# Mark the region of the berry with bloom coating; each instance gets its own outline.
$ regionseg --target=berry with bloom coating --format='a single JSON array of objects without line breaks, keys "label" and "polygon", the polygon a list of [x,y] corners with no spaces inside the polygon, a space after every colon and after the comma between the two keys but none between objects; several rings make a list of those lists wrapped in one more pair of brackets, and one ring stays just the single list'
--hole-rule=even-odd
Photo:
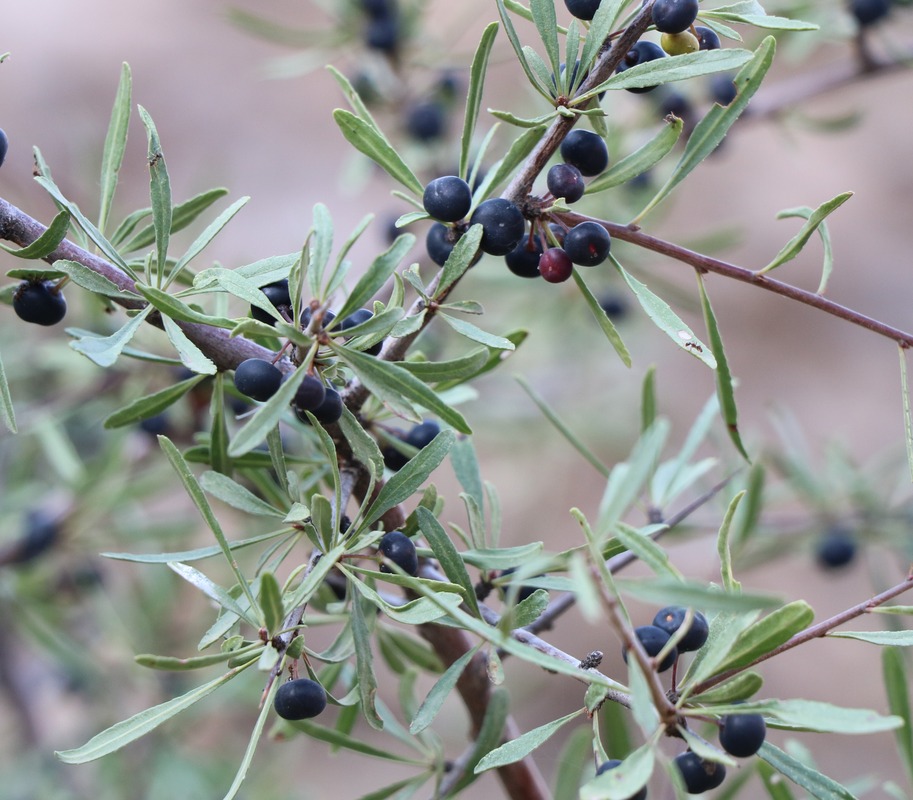
[{"label": "berry with bloom coating", "polygon": [[604,139],[596,133],[582,129],[575,129],[570,132],[561,143],[560,150],[561,156],[565,162],[577,168],[583,176],[590,177],[600,174],[608,166],[609,160],[608,151]]},{"label": "berry with bloom coating", "polygon": [[[602,763],[596,771],[596,775],[600,775],[611,770],[616,768],[623,762],[616,759],[611,759]],[[624,800],[646,800],[647,794],[647,788],[643,787],[634,794]]]},{"label": "berry with bloom coating", "polygon": [[504,198],[492,198],[481,203],[472,214],[470,225],[481,224],[483,230],[480,247],[483,252],[493,255],[504,256],[517,246],[525,232],[525,220],[522,213],[516,205]]},{"label": "berry with bloom coating", "polygon": [[758,714],[733,714],[722,717],[719,738],[720,743],[724,750],[731,755],[742,758],[754,755],[764,742],[766,735],[766,724],[762,715]]},{"label": "berry with bloom coating", "polygon": [[52,281],[23,281],[17,288],[14,294],[12,304],[15,312],[23,321],[44,326],[51,326],[56,324],[64,318],[67,308],[65,297]]},{"label": "berry with bloom coating", "polygon": [[[698,650],[707,640],[709,633],[709,626],[705,616],[699,612],[694,612],[686,633],[678,642],[677,647],[680,652],[689,652]],[[654,618],[653,625],[665,631],[671,636],[675,634],[685,621],[687,614],[687,608],[680,606],[670,606],[660,610]]]},{"label": "berry with bloom coating", "polygon": [[606,260],[610,251],[611,239],[604,227],[593,221],[586,221],[578,224],[567,232],[564,242],[564,249],[573,263],[582,266],[595,266]]},{"label": "berry with bloom coating", "polygon": [[317,421],[324,425],[332,424],[338,421],[342,417],[343,403],[340,393],[332,387],[326,387],[324,400],[321,404],[311,411]]},{"label": "berry with bloom coating", "polygon": [[456,176],[443,176],[433,180],[426,186],[423,196],[423,206],[430,216],[444,222],[455,222],[464,218],[469,212],[472,200],[472,192],[467,182]]},{"label": "berry with bloom coating", "polygon": [[694,22],[697,16],[699,8],[698,0],[655,0],[652,11],[652,18],[657,30],[663,33],[679,33],[688,29]]},{"label": "berry with bloom coating", "polygon": [[678,769],[685,784],[686,790],[689,794],[698,794],[703,793],[719,786],[725,778],[726,772],[725,767],[719,763],[702,759],[690,750],[673,758],[673,762]]},{"label": "berry with bloom coating", "polygon": [[545,251],[539,258],[538,269],[543,279],[551,283],[559,283],[568,280],[573,272],[573,264],[566,251],[562,248],[554,247]]},{"label": "berry with bloom coating", "polygon": [[578,168],[570,164],[564,163],[552,166],[547,173],[547,184],[549,192],[556,198],[564,198],[565,202],[570,204],[579,200],[584,194],[585,186],[582,173]]},{"label": "berry with bloom coating", "polygon": [[432,420],[427,420],[414,426],[405,437],[405,442],[410,445],[420,450],[427,446],[440,432],[441,429],[439,424]]},{"label": "berry with bloom coating", "polygon": [[318,682],[304,677],[284,683],[278,690],[274,699],[274,709],[279,716],[288,720],[299,720],[313,718],[323,712],[327,703],[326,692]]},{"label": "berry with bloom coating", "polygon": [[[415,546],[410,538],[399,531],[390,531],[383,536],[378,545],[378,549],[383,556],[394,563],[409,575],[414,576],[418,573],[418,559]],[[380,568],[381,572],[391,572],[390,568],[383,563]]]},{"label": "berry with bloom coating", "polygon": [[282,382],[282,373],[275,365],[263,359],[251,358],[240,363],[235,371],[234,383],[239,392],[255,400],[263,402],[270,399],[278,390]]}]

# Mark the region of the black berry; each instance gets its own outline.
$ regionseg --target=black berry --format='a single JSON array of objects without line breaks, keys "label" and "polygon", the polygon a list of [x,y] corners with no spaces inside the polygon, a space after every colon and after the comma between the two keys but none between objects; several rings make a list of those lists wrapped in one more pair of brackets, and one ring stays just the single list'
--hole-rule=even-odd
[{"label": "black berry", "polygon": [[890,11],[891,5],[891,0],[851,0],[849,7],[851,13],[861,27],[867,27],[878,22],[887,16]]},{"label": "black berry", "polygon": [[[616,73],[619,74],[636,65],[667,57],[661,46],[651,41],[641,40],[631,48],[616,68]],[[644,93],[654,90],[656,86],[651,86],[628,88],[631,93]]]},{"label": "black berry", "polygon": [[60,527],[56,518],[47,512],[40,509],[32,509],[27,512],[23,534],[4,555],[4,563],[10,563],[21,564],[34,560],[52,548],[58,540],[60,535]]},{"label": "black berry", "polygon": [[759,714],[735,714],[722,717],[719,735],[720,744],[727,753],[736,757],[745,758],[755,754],[764,742],[766,734],[766,724],[763,717]]},{"label": "black berry", "polygon": [[599,305],[607,316],[614,322],[621,320],[628,312],[629,308],[628,303],[624,296],[616,292],[610,292],[602,296],[599,300]]},{"label": "black berry", "polygon": [[727,106],[736,98],[737,90],[731,74],[725,73],[721,73],[711,76],[709,81],[712,100],[722,106]]},{"label": "black berry", "polygon": [[[392,471],[398,471],[404,467],[410,460],[410,456],[391,444],[389,444],[382,448],[381,453],[383,457],[385,466]],[[390,435],[403,441],[406,435],[401,431]]]},{"label": "black berry", "polygon": [[505,256],[505,262],[509,270],[516,275],[525,278],[535,278],[540,277],[539,266],[539,259],[543,252],[539,237],[529,237],[524,235],[519,244]]},{"label": "black berry", "polygon": [[679,33],[688,29],[695,21],[699,9],[698,0],[655,0],[652,11],[652,18],[657,30],[664,33]]},{"label": "black berry", "polygon": [[418,449],[422,449],[428,445],[440,432],[440,425],[431,419],[414,426],[405,437],[405,442],[410,445]]},{"label": "black berry", "polygon": [[525,220],[522,213],[516,205],[504,198],[492,198],[481,203],[472,214],[469,224],[481,224],[483,229],[480,247],[482,251],[492,255],[504,256],[517,246],[525,232]]},{"label": "black berry", "polygon": [[610,251],[611,239],[606,229],[594,221],[585,221],[571,228],[565,236],[564,249],[573,263],[582,266],[595,266],[606,260]]},{"label": "black berry", "polygon": [[370,49],[389,54],[395,52],[399,43],[400,33],[399,17],[394,15],[374,17],[369,20],[364,33],[364,43]]},{"label": "black berry", "polygon": [[661,99],[659,105],[660,112],[663,117],[672,114],[681,119],[685,119],[693,116],[693,109],[691,103],[687,97],[679,91],[673,90],[667,90]]},{"label": "black berry", "polygon": [[234,384],[238,391],[254,400],[267,401],[277,392],[282,382],[282,372],[274,365],[264,359],[250,358],[240,363],[235,371]]},{"label": "black berry", "polygon": [[[668,642],[670,637],[667,632],[653,625],[636,627],[634,632],[648,656],[653,657],[657,656]],[[677,657],[677,648],[672,648],[656,669],[660,672],[670,669]],[[627,662],[627,651],[623,650],[623,655]]]},{"label": "black berry", "polygon": [[396,5],[395,0],[361,0],[361,7],[364,12],[372,17],[379,17],[392,15],[396,13]]},{"label": "black berry", "polygon": [[67,308],[65,297],[52,281],[23,281],[17,288],[13,296],[13,309],[23,321],[44,326],[51,326],[57,324],[64,318]]},{"label": "black berry", "polygon": [[324,402],[326,395],[326,388],[324,383],[318,378],[311,375],[306,375],[302,381],[297,390],[293,400],[295,408],[302,411],[307,410],[313,411],[317,408]]},{"label": "black berry", "polygon": [[678,769],[685,784],[686,790],[689,794],[698,794],[703,793],[719,786],[725,778],[726,771],[724,766],[716,762],[704,760],[691,751],[687,751],[674,758],[673,762]]},{"label": "black berry", "polygon": [[[618,767],[622,762],[616,759],[611,759],[602,763],[596,771],[596,775],[600,775]],[[646,800],[647,794],[647,788],[643,787],[634,794],[624,800]]]},{"label": "black berry", "polygon": [[602,0],[565,0],[565,4],[569,12],[578,19],[585,20],[592,20],[600,6]]},{"label": "black berry", "polygon": [[[418,559],[415,546],[409,537],[399,531],[392,531],[385,534],[377,545],[381,554],[411,576],[415,576],[418,571]],[[392,571],[385,565],[381,565],[380,569],[383,573]]]},{"label": "black berry", "polygon": [[[300,324],[302,328],[306,328],[310,324],[313,317],[313,310],[308,306],[302,310],[300,317]],[[335,319],[335,313],[329,310],[324,310],[321,322],[321,328],[324,329]]]},{"label": "black berry", "polygon": [[5,132],[0,128],[0,167],[3,163],[8,149],[8,138]]},{"label": "black berry", "polygon": [[[704,615],[699,612],[694,612],[687,631],[677,644],[678,652],[689,652],[698,650],[706,642],[709,632],[709,626]],[[663,630],[671,636],[677,632],[684,622],[687,614],[687,609],[680,606],[670,606],[660,610],[654,618],[653,625]]]},{"label": "black berry", "polygon": [[609,158],[607,147],[602,137],[593,132],[581,129],[571,131],[565,138],[560,147],[560,154],[565,162],[577,168],[583,176],[590,177],[600,174],[608,166]]},{"label": "black berry", "polygon": [[567,252],[563,248],[554,247],[547,250],[540,256],[538,266],[539,272],[543,279],[550,283],[559,283],[568,280],[573,272],[573,263]]},{"label": "black berry", "polygon": [[[285,311],[290,317],[291,313],[291,300],[289,292],[288,280],[286,279],[261,287],[261,290],[266,296],[270,303],[280,311]],[[255,319],[268,324],[274,325],[276,320],[269,313],[258,307],[251,305],[251,316]]]},{"label": "black berry", "polygon": [[323,401],[315,408],[310,410],[318,422],[324,425],[332,424],[338,421],[342,415],[343,405],[342,399],[340,393],[333,388],[328,386],[325,390],[325,396]]},{"label": "black berry", "polygon": [[299,720],[313,718],[323,712],[327,704],[326,692],[318,682],[304,677],[284,683],[278,690],[274,699],[274,709],[279,716],[288,720]]},{"label": "black berry", "polygon": [[547,174],[547,184],[549,192],[556,198],[564,198],[565,202],[570,204],[579,200],[584,194],[585,186],[582,173],[578,168],[567,163],[552,165]]},{"label": "black berry", "polygon": [[462,234],[453,227],[437,222],[430,227],[426,236],[426,250],[432,261],[440,266],[444,266],[456,243]]},{"label": "black berry", "polygon": [[712,29],[705,26],[695,26],[694,31],[697,37],[699,44],[701,50],[712,50],[721,48],[721,41],[718,35]]},{"label": "black berry", "polygon": [[164,413],[160,413],[144,419],[139,422],[138,426],[139,430],[153,438],[159,435],[167,435],[170,428],[168,416]]},{"label": "black berry", "polygon": [[434,218],[446,222],[455,222],[463,219],[469,212],[472,200],[472,192],[468,183],[457,176],[445,176],[433,180],[426,186],[423,196],[423,205],[428,214]]},{"label": "black berry", "polygon": [[855,556],[857,547],[855,539],[849,531],[835,527],[825,532],[818,544],[816,550],[816,559],[819,565],[827,569],[832,569],[846,566],[852,562]]},{"label": "black berry", "polygon": [[[340,322],[338,328],[341,331],[345,331],[355,327],[368,321],[374,316],[372,311],[364,307],[353,312]],[[383,345],[383,341],[379,341],[364,350],[365,354],[376,355],[381,351]]]},{"label": "black berry", "polygon": [[418,141],[427,143],[443,137],[446,126],[446,112],[442,104],[436,101],[430,100],[416,103],[408,109],[406,119],[406,129],[409,135]]}]

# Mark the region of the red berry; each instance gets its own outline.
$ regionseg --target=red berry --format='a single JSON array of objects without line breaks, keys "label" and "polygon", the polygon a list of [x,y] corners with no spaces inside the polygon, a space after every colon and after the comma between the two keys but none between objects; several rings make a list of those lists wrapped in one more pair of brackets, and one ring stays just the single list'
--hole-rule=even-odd
[{"label": "red berry", "polygon": [[544,280],[551,283],[559,283],[567,280],[571,277],[573,270],[573,263],[563,248],[554,247],[547,250],[539,257],[539,271]]}]

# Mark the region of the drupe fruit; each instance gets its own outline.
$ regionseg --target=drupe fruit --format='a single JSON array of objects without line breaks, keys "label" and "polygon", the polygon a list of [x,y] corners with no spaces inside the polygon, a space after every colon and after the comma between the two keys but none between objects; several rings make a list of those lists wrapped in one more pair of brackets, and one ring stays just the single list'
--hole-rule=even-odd
[{"label": "drupe fruit", "polygon": [[583,20],[592,20],[600,6],[602,0],[564,0],[567,9],[575,18]]},{"label": "drupe fruit", "polygon": [[263,359],[251,358],[240,363],[235,371],[234,382],[235,386],[239,392],[255,400],[264,402],[270,399],[279,389],[283,378],[282,372],[275,365]]},{"label": "drupe fruit", "polygon": [[584,177],[591,177],[597,175],[605,170],[609,162],[608,150],[604,139],[596,133],[583,129],[575,129],[570,131],[560,145],[560,155],[565,162],[577,168]]},{"label": "drupe fruit", "polygon": [[726,772],[725,767],[719,763],[702,759],[695,753],[689,750],[676,756],[673,760],[685,784],[686,790],[689,794],[701,794],[719,786],[725,778]]},{"label": "drupe fruit", "polygon": [[679,33],[688,29],[695,21],[699,8],[698,0],[655,0],[652,9],[653,22],[657,30],[663,33]]},{"label": "drupe fruit", "polygon": [[833,527],[824,533],[817,545],[815,554],[818,564],[825,569],[834,569],[847,566],[853,561],[857,548],[856,541],[851,532],[839,527]]},{"label": "drupe fruit", "polygon": [[459,177],[451,175],[437,178],[428,183],[423,193],[423,206],[431,217],[444,222],[455,222],[463,219],[469,212],[472,200],[472,192],[468,183]]},{"label": "drupe fruit", "polygon": [[[265,294],[270,303],[281,313],[284,311],[288,316],[291,316],[291,301],[287,278],[264,286],[260,289]],[[274,325],[277,320],[266,311],[257,306],[251,305],[251,317],[267,324]]]},{"label": "drupe fruit", "polygon": [[323,712],[327,704],[326,692],[318,682],[307,678],[300,678],[284,683],[278,690],[274,699],[274,709],[279,716],[288,720],[301,720],[315,717]]},{"label": "drupe fruit", "polygon": [[[383,536],[378,545],[379,552],[387,559],[392,562],[409,575],[414,576],[418,573],[418,559],[415,546],[410,538],[399,531],[390,531]],[[391,572],[390,568],[383,563],[380,568],[380,572]]]},{"label": "drupe fruit", "polygon": [[[660,628],[653,625],[646,625],[635,628],[634,632],[648,656],[652,658],[658,655],[668,643],[670,637],[668,633]],[[674,663],[677,657],[677,649],[672,647],[657,667],[657,671],[662,672],[670,668]],[[628,655],[626,647],[623,651],[623,659],[627,662]]]},{"label": "drupe fruit", "polygon": [[20,283],[14,294],[12,304],[15,312],[23,321],[44,326],[51,326],[60,322],[66,314],[67,306],[63,292],[51,281],[26,281]]},{"label": "drupe fruit", "polygon": [[573,263],[567,252],[563,248],[553,247],[545,251],[539,258],[538,267],[539,272],[544,280],[550,283],[559,283],[568,280],[573,272]]},{"label": "drupe fruit", "polygon": [[[596,771],[597,776],[605,773],[620,766],[622,761],[615,759],[609,759],[601,764]],[[647,788],[643,787],[634,794],[627,797],[625,800],[646,800],[647,796]]]},{"label": "drupe fruit", "polygon": [[[640,40],[628,52],[615,69],[617,75],[632,67],[655,60],[666,57],[666,53],[660,45],[647,40]],[[646,93],[655,89],[657,85],[638,87],[627,87],[627,90],[633,93]]]},{"label": "drupe fruit", "polygon": [[575,203],[583,196],[585,189],[583,175],[579,169],[571,164],[563,163],[551,166],[547,174],[547,188],[554,198],[563,198],[567,204]]},{"label": "drupe fruit", "polygon": [[[694,652],[704,645],[709,635],[709,627],[706,617],[699,612],[694,612],[687,631],[677,644],[678,652]],[[687,608],[680,606],[669,606],[660,610],[654,618],[653,625],[665,631],[671,636],[678,632],[687,617]]]},{"label": "drupe fruit", "polygon": [[582,266],[595,266],[605,261],[608,256],[611,245],[611,239],[609,234],[603,226],[593,221],[584,221],[571,228],[565,236],[563,248],[572,263]]},{"label": "drupe fruit", "polygon": [[504,198],[492,198],[482,202],[471,215],[470,224],[481,224],[483,230],[480,246],[482,251],[491,255],[503,256],[513,250],[524,236],[526,225],[522,212],[514,203]]},{"label": "drupe fruit", "polygon": [[760,748],[766,738],[766,722],[761,714],[730,714],[722,717],[720,722],[719,741],[724,750],[731,755],[742,758],[754,755]]}]

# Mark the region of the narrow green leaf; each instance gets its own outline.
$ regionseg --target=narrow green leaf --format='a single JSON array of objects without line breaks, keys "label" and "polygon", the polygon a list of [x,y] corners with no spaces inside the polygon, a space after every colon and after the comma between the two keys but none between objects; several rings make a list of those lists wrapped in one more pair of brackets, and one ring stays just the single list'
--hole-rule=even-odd
[{"label": "narrow green leaf", "polygon": [[350,445],[355,459],[365,465],[374,479],[378,479],[383,475],[384,465],[383,457],[375,439],[365,431],[358,419],[348,408],[343,407],[343,413],[338,423],[346,439]]},{"label": "narrow green leaf", "polygon": [[768,742],[765,742],[759,751],[759,757],[781,774],[810,793],[810,795],[818,800],[856,800],[853,794],[844,787],[816,770],[804,764]]},{"label": "narrow green leaf", "polygon": [[277,635],[280,631],[285,615],[282,599],[282,590],[275,576],[270,571],[263,571],[260,575],[260,604],[267,632],[271,636]]},{"label": "narrow green leaf", "polygon": [[474,770],[477,774],[487,770],[497,768],[520,761],[540,746],[565,725],[575,719],[579,718],[582,712],[578,710],[567,715],[531,730],[491,751],[479,761]]},{"label": "narrow green leaf", "polygon": [[580,785],[588,767],[592,761],[593,734],[585,725],[573,730],[558,757],[554,781],[553,800],[579,800]]},{"label": "narrow green leaf", "polygon": [[462,336],[468,339],[482,344],[492,349],[511,351],[515,349],[514,344],[508,339],[489,333],[466,321],[442,312],[437,315],[444,320],[449,326]]},{"label": "narrow green leaf", "polygon": [[590,24],[580,58],[581,72],[587,72],[595,61],[614,26],[621,9],[625,6],[628,0],[602,0]]},{"label": "narrow green leaf", "polygon": [[455,437],[453,432],[445,429],[441,432],[400,470],[388,480],[364,514],[364,518],[370,525],[382,516],[386,511],[409,498],[425,481],[444,459],[453,445]]},{"label": "narrow green leaf", "polygon": [[[746,612],[751,610],[769,608],[780,603],[778,599],[769,595],[742,593],[729,593],[698,582],[683,580],[671,580],[667,578],[633,579],[625,579],[617,578],[616,582],[619,588],[627,595],[659,605],[681,605],[711,611]],[[718,668],[715,672],[723,671]]]},{"label": "narrow green leaf", "polygon": [[[184,229],[197,219],[199,215],[217,201],[229,193],[226,188],[215,188],[196,195],[173,208],[171,230],[172,234]],[[122,248],[123,252],[132,252],[147,247],[155,242],[155,229],[153,225],[148,225],[133,236]],[[112,238],[115,243],[119,243],[132,232],[133,228],[126,228],[123,232],[119,229]],[[137,218],[133,226],[150,213],[151,209],[142,211],[142,215]]]},{"label": "narrow green leaf", "polygon": [[533,542],[523,545],[512,547],[493,549],[478,549],[462,551],[461,556],[463,561],[481,569],[501,570],[515,567],[543,553],[543,542]]},{"label": "narrow green leaf", "polygon": [[[47,228],[37,239],[27,246],[22,248],[12,248],[0,243],[0,249],[14,256],[24,259],[42,259],[54,252],[66,236],[69,229],[70,215],[67,210],[63,210],[58,213]],[[58,269],[55,263],[54,268]]]},{"label": "narrow green leaf", "polygon": [[204,229],[175,264],[168,276],[167,283],[172,283],[181,273],[189,262],[193,260],[215,237],[242,207],[247,203],[250,198],[246,196],[236,201],[224,211]]},{"label": "narrow green leaf", "polygon": [[593,194],[628,182],[656,165],[676,146],[683,129],[683,121],[677,117],[672,119],[666,118],[662,127],[656,135],[637,150],[614,164],[607,170],[586,185],[586,194]]},{"label": "narrow green leaf", "polygon": [[896,716],[884,716],[872,710],[866,709],[840,707],[828,703],[799,699],[774,701],[767,712],[771,718],[787,726],[811,731],[847,734],[868,734],[897,729],[903,725],[903,718]]},{"label": "narrow green leaf", "polygon": [[147,654],[139,654],[134,657],[134,661],[139,665],[147,668],[168,671],[187,671],[204,668],[225,662],[240,656],[250,655],[251,660],[258,657],[258,651],[264,646],[259,642],[239,650],[231,650],[207,655],[188,658],[181,658]]},{"label": "narrow green leaf", "polygon": [[757,657],[766,653],[783,643],[810,624],[814,618],[814,611],[804,600],[796,600],[772,612],[753,624],[739,635],[728,655],[718,667],[717,671],[722,672],[749,664]]},{"label": "narrow green leaf", "polygon": [[559,416],[522,376],[514,376],[516,380],[543,414],[564,437],[599,473],[608,478],[610,474],[610,469],[598,459],[579,437],[575,435]]},{"label": "narrow green leaf", "polygon": [[2,360],[0,358],[0,411],[5,425],[9,431],[15,434],[18,430],[15,418],[15,413],[8,382]]},{"label": "narrow green leaf", "polygon": [[757,673],[748,671],[740,673],[707,691],[689,698],[689,702],[702,706],[718,704],[731,704],[746,700],[754,696],[763,687],[763,678]]},{"label": "narrow green leaf", "polygon": [[279,681],[275,679],[270,686],[270,690],[262,700],[260,711],[253,729],[246,749],[238,768],[233,781],[222,800],[234,800],[245,778],[253,758],[258,743],[263,731],[266,721],[272,710],[275,695],[280,685]]},{"label": "narrow green leaf", "polygon": [[744,447],[738,428],[738,416],[734,393],[733,381],[718,324],[701,274],[697,272],[703,315],[711,349],[717,365],[716,374],[716,385],[720,408],[728,435],[741,456],[750,463],[750,459]]},{"label": "narrow green leaf", "polygon": [[[101,552],[102,557],[139,563],[151,563],[186,562],[214,557],[221,554],[223,549],[218,545],[214,545],[191,550],[165,553],[139,554],[108,552]],[[238,549],[266,542],[277,537],[290,534],[288,528],[275,531],[241,540],[229,541],[229,547],[233,550]]]},{"label": "narrow green leaf", "polygon": [[103,337],[93,335],[85,336],[70,342],[70,347],[86,356],[99,366],[108,367],[113,364],[152,310],[152,306],[148,306],[131,318],[117,331],[109,336]]},{"label": "narrow green leaf", "polygon": [[579,269],[575,267],[572,273],[575,282],[582,294],[590,310],[606,337],[621,359],[625,366],[630,367],[632,363],[630,354],[616,328],[596,297],[588,287]]},{"label": "narrow green leaf", "polygon": [[476,780],[477,766],[480,760],[497,746],[503,739],[503,732],[508,719],[509,709],[509,695],[505,689],[497,688],[490,695],[482,724],[463,767],[463,776],[453,789],[450,796],[458,797],[461,791]]},{"label": "narrow green leaf", "polygon": [[597,776],[581,788],[579,796],[580,800],[628,800],[636,795],[648,782],[653,772],[655,759],[653,742],[647,742],[625,758],[620,765]]},{"label": "narrow green leaf", "polygon": [[213,381],[213,389],[210,400],[210,431],[209,444],[210,464],[217,473],[228,475],[232,471],[233,467],[227,451],[229,444],[229,434],[226,420],[225,397],[225,384],[227,377],[225,372],[218,372]]},{"label": "narrow green leaf", "polygon": [[480,614],[473,582],[458,551],[442,526],[433,513],[426,508],[420,506],[416,511],[419,526],[446,576],[452,581],[464,589],[468,606],[475,615]]},{"label": "narrow green leaf", "polygon": [[517,137],[508,149],[504,157],[493,165],[487,174],[477,195],[480,200],[488,196],[513,174],[518,165],[523,162],[540,140],[547,127],[539,122],[535,122],[525,131]]},{"label": "narrow green leaf", "polygon": [[132,79],[130,67],[127,63],[123,63],[118,87],[105,140],[101,167],[100,188],[100,205],[98,221],[98,229],[104,233],[107,222],[125,152],[132,101]]},{"label": "narrow green leaf", "polygon": [[373,657],[371,649],[372,638],[371,633],[373,625],[369,623],[365,601],[358,596],[354,596],[350,605],[353,636],[356,648],[356,669],[358,680],[358,689],[362,712],[369,725],[376,730],[381,730],[384,726],[375,706],[375,701],[377,693],[377,683],[373,665]]},{"label": "narrow green leaf", "polygon": [[165,332],[171,343],[175,348],[184,366],[196,373],[207,375],[214,375],[218,370],[217,366],[189,339],[179,325],[169,317],[163,315],[162,320]]},{"label": "narrow green leaf", "polygon": [[137,291],[156,308],[172,319],[224,328],[231,330],[236,326],[236,321],[223,317],[208,315],[193,308],[175,296],[140,281],[136,283]]},{"label": "narrow green leaf", "polygon": [[654,324],[681,348],[713,369],[717,369],[717,361],[710,349],[696,337],[690,327],[685,324],[664,300],[652,292],[649,288],[626,271],[611,253],[610,258],[622,277],[634,293],[643,309]]},{"label": "narrow green leaf", "polygon": [[98,734],[81,747],[54,753],[60,760],[68,764],[80,764],[95,760],[118,750],[156,728],[163,723],[190,707],[210,694],[249,666],[248,664],[236,668],[181,696],[140,712],[126,720],[118,723]]},{"label": "narrow green leaf", "polygon": [[301,720],[289,723],[290,726],[305,733],[308,737],[334,745],[366,756],[419,766],[423,763],[391,752],[388,748],[378,748],[354,738],[338,730],[319,725],[311,720]]},{"label": "narrow green leaf", "polygon": [[458,174],[464,178],[468,177],[469,157],[474,132],[481,106],[481,102],[488,63],[491,52],[498,29],[498,22],[492,22],[484,30],[474,55],[470,70],[461,142],[461,148]]},{"label": "narrow green leaf", "polygon": [[349,365],[371,392],[383,402],[401,405],[401,397],[422,406],[461,433],[468,434],[472,431],[461,414],[444,403],[439,396],[424,383],[405,369],[391,362],[382,362],[373,357],[354,351],[345,349],[335,343],[329,344],[340,360]]},{"label": "narrow green leaf", "polygon": [[[728,6],[723,6],[705,11],[702,10],[701,16],[714,20],[723,20],[736,23],[745,24],[764,29],[802,31],[819,30],[818,24],[778,16],[768,15],[760,5],[756,3],[747,4],[738,2]],[[754,8],[754,13],[745,11],[750,5]]]},{"label": "narrow green leaf", "polygon": [[778,219],[790,216],[806,216],[806,222],[795,236],[784,246],[773,260],[757,273],[764,274],[793,259],[799,254],[813,234],[820,229],[823,240],[827,233],[825,218],[842,205],[852,196],[854,192],[844,192],[820,205],[813,211],[807,215],[800,210],[785,211],[778,214]]},{"label": "narrow green leaf", "polygon": [[136,399],[128,405],[109,415],[104,421],[104,428],[111,429],[125,426],[156,415],[162,412],[187,393],[192,388],[203,380],[205,376],[197,375],[188,379],[169,386],[155,393]]},{"label": "narrow green leaf", "polygon": [[112,281],[80,263],[64,259],[59,259],[53,263],[53,269],[69,276],[72,282],[89,291],[114,299],[122,299],[135,300],[139,299],[139,295],[131,291],[121,291]]},{"label": "narrow green leaf", "polygon": [[172,442],[165,436],[158,436],[159,442],[168,459],[204,520],[214,535],[252,609],[257,608],[248,582],[240,570],[227,540],[207,500],[203,491],[180,452]]},{"label": "narrow green leaf", "polygon": [[467,665],[479,650],[482,645],[480,644],[466,652],[452,663],[433,686],[417,711],[410,725],[409,730],[411,734],[415,735],[426,729],[433,722],[444,702],[453,692],[459,679]]},{"label": "narrow green leaf", "polygon": [[651,366],[645,374],[641,394],[641,432],[642,434],[652,426],[656,419],[656,412],[657,408],[655,382],[655,367]]},{"label": "narrow green leaf", "polygon": [[376,126],[343,109],[336,109],[333,113],[333,117],[347,141],[362,153],[370,158],[396,180],[420,197],[425,189],[421,183]]},{"label": "narrow green leaf", "polygon": [[547,54],[554,78],[557,82],[560,71],[561,61],[559,47],[555,6],[553,0],[530,0],[530,10],[536,27]]},{"label": "narrow green leaf", "polygon": [[461,487],[475,503],[476,507],[481,511],[484,507],[484,492],[480,469],[471,437],[458,437],[450,453],[450,460],[456,477]]},{"label": "narrow green leaf", "polygon": [[740,503],[747,492],[741,491],[732,498],[718,532],[717,543],[717,551],[721,566],[721,578],[723,587],[729,592],[738,592],[741,587],[741,583],[734,578],[730,545],[730,533],[732,521]]},{"label": "narrow green leaf", "polygon": [[286,512],[274,507],[226,475],[216,471],[207,471],[200,476],[199,483],[206,492],[232,507],[252,515],[270,517],[281,519],[285,517]]},{"label": "narrow green leaf", "polygon": [[789,786],[771,766],[765,762],[758,760],[757,765],[758,773],[771,800],[794,800],[794,796]]},{"label": "narrow green leaf", "polygon": [[[768,36],[759,45],[750,60],[742,68],[734,79],[738,96],[727,106],[714,105],[690,135],[684,152],[667,182],[633,221],[635,224],[654,208],[705,158],[715,149],[744,110],[761,83],[772,62],[776,45],[773,37]],[[674,60],[689,56],[676,56]]]},{"label": "narrow green leaf", "polygon": [[477,255],[482,235],[482,228],[481,224],[475,224],[458,240],[445,262],[442,272],[434,297],[440,299],[446,292],[473,264]]},{"label": "narrow green leaf", "polygon": [[628,679],[631,695],[631,704],[632,716],[640,729],[643,736],[648,739],[654,736],[660,724],[659,714],[652,697],[648,682],[636,658],[629,658],[627,663]]},{"label": "narrow green leaf", "polygon": [[180,562],[170,562],[166,565],[178,575],[231,614],[244,620],[251,625],[257,626],[258,621],[248,614],[227,590],[216,583],[203,573],[195,568]]},{"label": "narrow green leaf", "polygon": [[147,132],[148,146],[147,156],[150,173],[150,195],[156,238],[157,271],[160,282],[164,276],[167,260],[167,253],[170,237],[173,210],[170,181],[157,131],[152,118],[143,107],[139,105],[138,110],[140,117]]},{"label": "narrow green leaf", "polygon": [[291,403],[297,390],[307,371],[308,363],[304,362],[282,384],[276,394],[260,407],[237,434],[232,441],[228,451],[230,457],[236,458],[249,452],[266,439],[269,432],[277,426],[281,417]]},{"label": "narrow green leaf", "polygon": [[682,577],[680,572],[673,566],[666,551],[652,540],[649,536],[644,535],[634,528],[619,521],[613,529],[613,535],[624,547],[628,551],[636,555],[638,559],[657,574],[657,576],[678,579]]},{"label": "narrow green leaf", "polygon": [[852,639],[888,647],[908,647],[913,646],[913,631],[909,630],[893,631],[833,631],[827,634],[829,638],[843,638]]},{"label": "narrow green leaf", "polygon": [[409,233],[399,235],[385,252],[377,256],[353,288],[342,307],[336,313],[337,319],[341,320],[368,302],[387,282],[395,269],[412,248],[415,242],[415,236]]},{"label": "narrow green leaf", "polygon": [[520,64],[533,88],[545,97],[551,99],[549,92],[541,84],[531,70],[526,58],[523,47],[520,42],[519,38],[504,4],[504,0],[497,0],[499,14],[504,30]]},{"label": "narrow green leaf", "polygon": [[898,752],[909,776],[913,781],[913,714],[910,701],[910,675],[904,652],[894,648],[886,648],[882,653],[882,673],[890,711],[904,721],[904,725],[895,729],[895,739]]},{"label": "narrow green leaf", "polygon": [[333,220],[328,208],[323,203],[316,203],[313,209],[312,220],[312,227],[302,251],[302,265],[307,264],[307,281],[314,298],[324,299],[324,273],[329,260],[332,249],[334,231]]}]

